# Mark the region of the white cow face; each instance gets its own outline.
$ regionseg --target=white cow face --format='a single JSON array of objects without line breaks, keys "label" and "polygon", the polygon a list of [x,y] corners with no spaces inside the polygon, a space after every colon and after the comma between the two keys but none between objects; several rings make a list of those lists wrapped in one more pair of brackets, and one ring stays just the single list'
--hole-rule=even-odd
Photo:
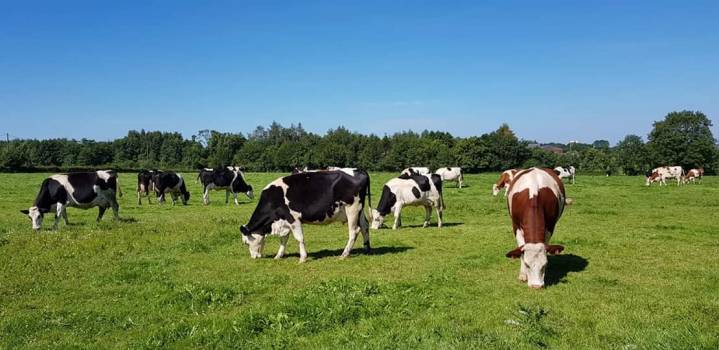
[{"label": "white cow face", "polygon": [[372,209],[372,213],[371,211],[372,217],[371,228],[374,229],[378,229],[383,225],[384,221],[384,216],[380,215],[380,214],[376,209]]},{"label": "white cow face", "polygon": [[37,206],[32,206],[34,207],[31,207],[27,210],[21,210],[22,213],[25,214],[31,219],[32,225],[33,230],[40,230],[42,226],[43,218],[43,214],[39,209]]},{"label": "white cow face", "polygon": [[265,243],[265,235],[254,233],[249,234],[242,234],[242,239],[244,244],[248,246],[250,254],[253,259],[257,259],[262,257],[262,253]]},{"label": "white cow face", "polygon": [[493,184],[492,192],[493,196],[497,196],[500,191],[500,189],[498,185],[497,184]]},{"label": "white cow face", "polygon": [[528,243],[524,245],[521,261],[524,271],[526,271],[528,287],[533,288],[542,288],[544,285],[545,272],[548,261],[547,256],[547,250],[545,244],[541,243]]}]

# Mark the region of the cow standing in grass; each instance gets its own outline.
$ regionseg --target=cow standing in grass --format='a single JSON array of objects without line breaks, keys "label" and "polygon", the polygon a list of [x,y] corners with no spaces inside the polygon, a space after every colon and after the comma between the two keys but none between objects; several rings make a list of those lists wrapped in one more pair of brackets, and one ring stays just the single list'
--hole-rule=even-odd
[{"label": "cow standing in grass", "polygon": [[507,195],[507,191],[516,174],[523,169],[510,169],[506,170],[500,174],[500,177],[497,182],[493,185],[492,192],[493,196],[497,196],[501,189],[505,188],[505,196]]},{"label": "cow standing in grass", "polygon": [[520,281],[525,282],[532,288],[542,288],[544,284],[545,271],[548,263],[547,254],[558,254],[565,248],[560,245],[553,245],[549,244],[557,222],[562,214],[565,204],[570,202],[566,199],[563,183],[556,173],[550,169],[531,168],[517,173],[509,189],[507,198],[509,212],[513,226],[513,233],[516,239],[517,247],[506,254],[507,257],[520,258],[520,272],[518,277]]},{"label": "cow standing in grass", "polygon": [[704,169],[702,168],[693,168],[695,169],[690,169],[686,174],[683,179],[683,181],[685,184],[690,182],[695,183],[697,182],[701,184],[704,173]]},{"label": "cow standing in grass", "polygon": [[136,187],[138,205],[141,205],[141,199],[143,196],[147,197],[148,204],[151,204],[151,197],[150,192],[155,192],[154,187],[153,176],[156,171],[150,170],[143,170],[138,173],[137,178],[137,189]]},{"label": "cow standing in grass", "polygon": [[198,177],[203,187],[203,203],[208,206],[210,202],[210,190],[225,190],[226,196],[225,204],[229,204],[230,193],[233,195],[235,205],[239,205],[238,196],[239,193],[245,193],[250,200],[254,197],[252,186],[246,182],[243,172],[239,170],[239,167],[227,167],[214,170],[206,168],[200,171]]},{"label": "cow standing in grass", "polygon": [[115,219],[119,221],[119,205],[115,197],[119,190],[117,173],[111,170],[102,170],[93,172],[83,172],[52,175],[43,181],[34,203],[28,210],[21,210],[22,213],[28,215],[32,222],[33,230],[39,230],[42,225],[44,214],[55,211],[55,221],[52,229],[57,229],[61,216],[67,226],[68,222],[66,207],[74,207],[84,209],[99,207],[97,222],[101,220],[107,208],[112,208]]},{"label": "cow standing in grass", "polygon": [[163,172],[158,170],[153,177],[153,182],[156,193],[158,197],[158,203],[161,204],[165,202],[165,194],[169,193],[171,195],[172,205],[174,206],[178,197],[180,198],[183,205],[187,205],[191,194],[187,191],[184,179],[181,175],[171,171]]},{"label": "cow standing in grass", "polygon": [[423,206],[425,209],[425,219],[423,227],[427,227],[430,223],[432,208],[435,208],[438,216],[438,227],[442,228],[442,215],[444,208],[444,202],[442,194],[442,181],[439,175],[435,174],[429,175],[420,175],[415,173],[411,175],[402,175],[389,181],[384,185],[381,197],[376,209],[372,211],[372,221],[371,228],[375,229],[379,229],[388,214],[392,213],[394,217],[393,230],[401,226],[401,212],[403,207],[408,206]]},{"label": "cow standing in grass", "polygon": [[676,179],[677,183],[677,186],[681,185],[683,176],[685,175],[683,168],[680,166],[666,166],[653,169],[651,173],[647,174],[646,182],[646,186],[650,186],[651,183],[658,182],[660,186],[667,185],[666,180],[669,179]]},{"label": "cow standing in grass", "polygon": [[442,181],[445,183],[449,181],[457,182],[457,186],[462,189],[464,181],[461,167],[444,167],[436,170],[435,174],[439,175]]},{"label": "cow standing in grass", "polygon": [[370,177],[365,171],[355,170],[353,175],[340,171],[327,171],[300,173],[276,179],[264,188],[257,205],[247,225],[241,226],[242,240],[248,247],[252,258],[261,258],[267,234],[280,236],[280,247],[275,257],[279,259],[284,255],[290,231],[299,245],[300,262],[306,261],[307,255],[304,239],[303,224],[324,224],[337,221],[348,223],[349,237],[341,258],[348,257],[358,234],[362,233],[366,251],[370,252],[369,224],[364,212],[366,198],[370,198]]}]

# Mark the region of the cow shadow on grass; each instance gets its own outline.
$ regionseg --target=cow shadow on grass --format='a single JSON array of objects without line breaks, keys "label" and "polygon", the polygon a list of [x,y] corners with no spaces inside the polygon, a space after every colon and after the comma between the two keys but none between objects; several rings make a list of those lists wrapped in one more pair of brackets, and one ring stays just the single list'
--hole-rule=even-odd
[{"label": "cow shadow on grass", "polygon": [[[403,228],[424,228],[423,224],[413,224],[409,225],[403,225],[398,228],[399,231]],[[464,224],[462,223],[443,223],[442,225],[443,229],[445,227],[451,227],[460,226]],[[431,224],[426,228],[437,228],[437,222]],[[391,230],[391,226],[388,226],[384,228]]]},{"label": "cow shadow on grass", "polygon": [[565,254],[561,255],[548,256],[549,265],[545,275],[545,285],[550,286],[566,282],[565,277],[571,272],[580,272],[586,269],[589,263],[585,258],[572,254]]},{"label": "cow shadow on grass", "polygon": [[[369,254],[365,254],[364,248],[356,248],[352,249],[350,257],[353,256],[364,255],[377,256],[381,255],[402,253],[414,249],[413,247],[403,246],[391,246],[385,247],[374,247]],[[330,257],[335,257],[339,258],[344,249],[325,249],[313,252],[308,252],[308,257],[315,259],[320,259]],[[299,253],[290,253],[285,255],[285,257],[299,257]]]}]

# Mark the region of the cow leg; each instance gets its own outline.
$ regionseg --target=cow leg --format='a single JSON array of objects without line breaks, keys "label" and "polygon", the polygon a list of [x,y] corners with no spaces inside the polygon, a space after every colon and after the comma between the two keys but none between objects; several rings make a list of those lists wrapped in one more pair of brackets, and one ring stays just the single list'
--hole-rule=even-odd
[{"label": "cow leg", "polygon": [[111,202],[111,208],[113,212],[113,216],[115,221],[119,221],[120,220],[119,213],[119,205],[116,199],[112,197]]},{"label": "cow leg", "polygon": [[[524,233],[522,229],[518,227],[513,225],[515,236],[516,241],[518,247],[522,247],[525,243]],[[520,271],[518,277],[519,281],[526,282],[527,280],[527,269],[524,263],[522,258],[520,258]]]},{"label": "cow leg", "polygon": [[440,228],[442,227],[443,219],[443,210],[441,206],[442,205],[437,205],[436,208],[436,210],[438,218],[438,228]]},{"label": "cow leg", "polygon": [[63,205],[62,211],[61,214],[64,220],[65,224],[65,225],[69,225],[69,223],[67,215],[67,206]]},{"label": "cow leg", "polygon": [[142,193],[139,191],[137,191],[137,201],[138,205],[141,205],[141,197]]},{"label": "cow leg", "polygon": [[300,258],[299,262],[302,263],[306,261],[307,257],[307,252],[305,246],[303,232],[301,224],[297,219],[292,227],[292,232],[293,236],[298,242]]},{"label": "cow leg", "polygon": [[56,206],[56,213],[53,228],[53,230],[57,230],[58,228],[59,222],[62,216],[63,206],[64,208],[63,204],[59,203],[57,203]]},{"label": "cow leg", "polygon": [[360,211],[359,224],[360,230],[363,236],[363,242],[365,250],[365,251],[368,255],[371,251],[369,232],[369,223],[364,213],[364,209],[363,207],[361,213]]},{"label": "cow leg", "polygon": [[233,194],[234,198],[234,201],[235,205],[239,206],[238,197],[238,193],[234,192]]},{"label": "cow leg", "polygon": [[209,188],[205,187],[203,195],[203,201],[205,205],[209,205]]},{"label": "cow leg", "polygon": [[225,204],[228,204],[229,202],[230,191],[228,190],[226,190],[226,199]]},{"label": "cow leg", "polygon": [[395,230],[399,227],[401,226],[401,211],[402,207],[398,202],[395,206],[394,213],[393,212],[394,217],[393,230]]},{"label": "cow leg", "polygon": [[423,226],[423,228],[429,227],[431,219],[431,215],[432,207],[428,205],[426,205],[424,206],[425,210],[425,220]]},{"label": "cow leg", "polygon": [[359,210],[361,210],[359,205],[356,202],[355,205],[345,208],[347,218],[348,230],[349,235],[347,244],[340,258],[345,258],[349,256],[356,240],[357,235],[360,230],[359,226],[357,225],[359,217],[358,214]]},{"label": "cow leg", "polygon": [[527,282],[527,267],[524,263],[523,260],[523,256],[519,259],[520,261],[520,271],[518,276],[518,280],[521,282]]},{"label": "cow leg", "polygon": [[98,222],[100,222],[106,210],[106,207],[104,207],[100,206],[99,209],[98,216],[96,220]]},{"label": "cow leg", "polygon": [[289,238],[289,234],[285,234],[285,235],[280,236],[280,245],[277,253],[275,257],[273,258],[277,259],[281,259],[284,255],[286,250],[286,246]]},{"label": "cow leg", "polygon": [[177,198],[177,194],[174,192],[172,192],[171,195],[172,205],[175,206]]}]

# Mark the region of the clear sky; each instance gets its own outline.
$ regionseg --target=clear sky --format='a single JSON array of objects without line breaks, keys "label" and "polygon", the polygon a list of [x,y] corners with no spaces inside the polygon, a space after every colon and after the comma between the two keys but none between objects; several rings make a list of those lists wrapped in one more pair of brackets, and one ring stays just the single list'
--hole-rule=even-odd
[{"label": "clear sky", "polygon": [[652,122],[677,109],[702,110],[717,124],[719,113],[719,1],[347,1],[339,0],[323,1],[26,1],[0,1],[0,132],[23,138],[83,137],[104,140],[124,136],[129,129],[179,131],[187,138],[201,128],[244,133],[274,120],[286,125],[301,122],[309,131],[321,133],[340,124],[354,131],[382,135],[404,130],[445,130],[459,136],[480,135],[506,122],[523,138],[544,142],[607,139],[614,143],[630,132],[646,137]]}]

